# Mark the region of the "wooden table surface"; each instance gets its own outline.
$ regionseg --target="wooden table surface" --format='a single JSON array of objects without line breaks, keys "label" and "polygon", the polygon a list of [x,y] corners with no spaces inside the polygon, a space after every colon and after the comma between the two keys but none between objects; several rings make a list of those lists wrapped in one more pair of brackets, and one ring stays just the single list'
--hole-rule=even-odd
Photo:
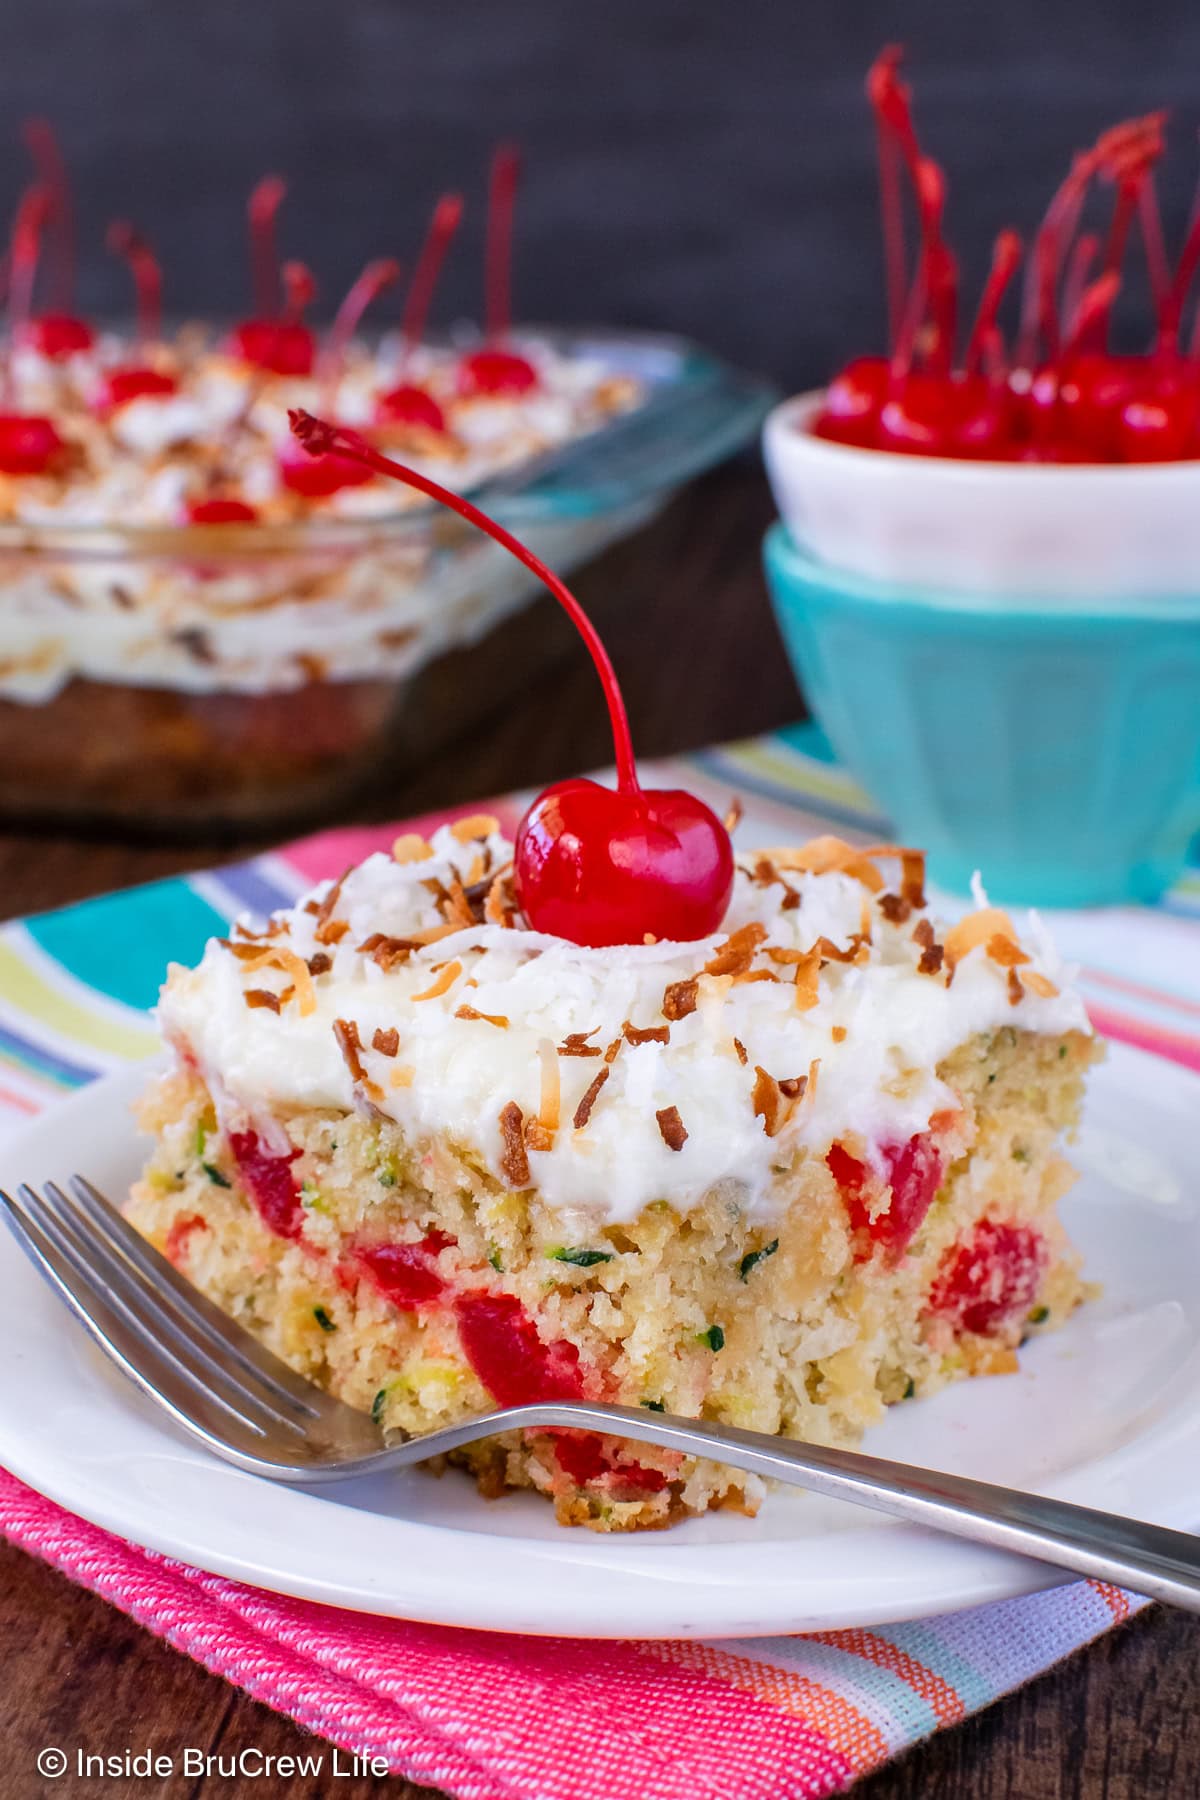
[{"label": "wooden table surface", "polygon": [[[269,1800],[281,1794],[410,1800],[427,1793],[398,1780],[338,1779],[323,1785],[250,1778],[44,1782],[33,1766],[45,1744],[113,1753],[131,1746],[178,1754],[187,1745],[230,1755],[251,1746],[268,1753],[302,1752],[311,1741],[299,1729],[167,1648],[113,1609],[8,1546],[0,1546],[0,1794],[6,1800],[65,1793],[116,1800]],[[641,753],[662,754],[778,726],[802,711],[766,602],[757,555],[770,507],[758,471],[741,464],[703,480],[653,525],[594,564],[577,582],[580,597],[601,616],[626,692]],[[858,1787],[863,1800],[1191,1800],[1200,1793],[1200,1621],[1155,1608],[977,1719],[947,1732]],[[440,753],[433,765],[384,784],[363,804],[362,817],[394,817],[543,781],[608,761],[610,751],[599,693],[582,651],[547,605],[540,622],[549,646],[527,696]],[[0,884],[6,916],[63,903],[106,889],[229,857],[228,843],[170,847],[25,832],[0,835]]]}]

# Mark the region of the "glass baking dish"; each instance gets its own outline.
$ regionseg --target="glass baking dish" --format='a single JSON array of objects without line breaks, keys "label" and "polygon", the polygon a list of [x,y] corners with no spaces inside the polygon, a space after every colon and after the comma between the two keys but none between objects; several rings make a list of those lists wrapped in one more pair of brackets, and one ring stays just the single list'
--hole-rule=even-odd
[{"label": "glass baking dish", "polygon": [[[261,829],[315,818],[354,795],[404,726],[405,701],[415,674],[444,654],[477,640],[530,599],[537,585],[515,560],[446,510],[424,501],[373,517],[314,516],[289,524],[46,526],[0,521],[0,815],[16,821],[109,822],[167,834]],[[752,439],[773,396],[764,383],[740,374],[683,340],[613,332],[541,332],[560,352],[604,358],[614,375],[635,378],[644,396],[633,410],[563,448],[480,485],[472,495],[556,569],[564,572],[648,520],[682,483]],[[437,721],[441,743],[472,723],[468,715]]]}]

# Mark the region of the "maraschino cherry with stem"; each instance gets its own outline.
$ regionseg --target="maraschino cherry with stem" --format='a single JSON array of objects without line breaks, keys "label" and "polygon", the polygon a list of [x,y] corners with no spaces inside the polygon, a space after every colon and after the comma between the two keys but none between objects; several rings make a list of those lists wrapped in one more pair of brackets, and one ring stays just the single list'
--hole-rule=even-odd
[{"label": "maraschino cherry with stem", "polygon": [[485,345],[461,359],[458,377],[459,392],[469,397],[513,397],[530,392],[540,384],[537,370],[528,359],[504,346],[511,327],[511,276],[513,219],[521,159],[515,144],[501,143],[493,154],[490,174],[486,248]]},{"label": "maraschino cherry with stem", "polygon": [[448,192],[439,198],[416,264],[401,323],[401,380],[377,399],[376,422],[381,425],[415,428],[442,434],[446,429],[445,413],[437,400],[424,386],[406,378],[406,372],[422,340],[437,280],[446,254],[461,221],[463,210],[462,195]]},{"label": "maraschino cherry with stem", "polygon": [[250,194],[247,210],[256,315],[236,326],[229,341],[234,354],[249,365],[283,377],[307,378],[313,371],[317,346],[312,331],[303,322],[303,311],[315,295],[315,286],[305,270],[307,281],[289,283],[288,274],[304,267],[293,262],[280,269],[276,247],[276,220],[287,191],[287,183],[277,175],[266,175]]},{"label": "maraschino cherry with stem", "polygon": [[92,348],[96,334],[89,323],[72,312],[75,269],[74,214],[65,161],[55,131],[47,120],[39,118],[26,121],[22,133],[37,170],[39,184],[47,198],[46,224],[53,235],[54,257],[53,309],[27,319],[23,339],[49,360],[59,361]]},{"label": "maraschino cherry with stem", "polygon": [[134,280],[136,296],[135,360],[108,371],[101,393],[101,410],[111,411],[133,400],[145,398],[164,399],[176,393],[179,385],[173,376],[147,360],[148,353],[160,339],[162,319],[162,278],[159,264],[149,244],[127,221],[116,221],[109,228],[106,240],[108,249],[127,263]]},{"label": "maraschino cherry with stem", "polygon": [[694,941],[720,930],[732,889],[734,870],[732,846],[725,826],[704,803],[684,790],[644,790],[639,782],[625,707],[610,658],[591,621],[562,581],[526,546],[464,498],[421,473],[385,457],[359,435],[294,409],[288,417],[300,443],[317,455],[334,454],[359,460],[366,469],[398,480],[447,506],[498,542],[546,586],[581,634],[603,686],[614,738],[617,772],[616,790],[582,778],[556,784],[536,798],[518,827],[514,856],[514,887],[530,927],[592,948],[657,940]]},{"label": "maraschino cherry with stem", "polygon": [[[333,321],[323,359],[323,403],[333,406],[349,342],[368,306],[399,279],[400,267],[393,259],[379,259],[368,264],[352,286]],[[344,488],[368,484],[372,476],[358,460],[334,454],[308,455],[289,439],[279,458],[280,478],[287,489],[311,499],[327,498]]]},{"label": "maraschino cherry with stem", "polygon": [[22,196],[13,229],[9,258],[9,342],[5,359],[3,400],[0,409],[0,473],[16,476],[45,474],[60,457],[65,445],[52,420],[44,415],[25,414],[17,410],[14,353],[28,322],[42,230],[49,207],[48,195],[39,187],[32,187]]}]

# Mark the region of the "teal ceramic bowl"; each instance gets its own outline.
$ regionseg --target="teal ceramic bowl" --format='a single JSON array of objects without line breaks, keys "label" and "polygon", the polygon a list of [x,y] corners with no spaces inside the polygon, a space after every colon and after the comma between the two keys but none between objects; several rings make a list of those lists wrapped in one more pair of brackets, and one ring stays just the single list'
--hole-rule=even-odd
[{"label": "teal ceramic bowl", "polygon": [[1153,900],[1179,876],[1200,825],[1200,568],[1195,598],[1055,602],[922,592],[842,574],[808,557],[779,523],[766,536],[765,559],[776,615],[803,692],[835,749],[893,822],[900,838],[925,848],[932,879],[962,892],[978,868],[993,898],[1050,907]]}]

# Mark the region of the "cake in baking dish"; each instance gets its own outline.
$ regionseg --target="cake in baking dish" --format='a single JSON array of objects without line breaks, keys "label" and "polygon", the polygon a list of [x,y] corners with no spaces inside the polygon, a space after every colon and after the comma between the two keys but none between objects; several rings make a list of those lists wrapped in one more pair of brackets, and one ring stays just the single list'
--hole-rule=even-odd
[{"label": "cake in baking dish", "polygon": [[[372,856],[256,930],[247,923],[209,944],[197,968],[172,967],[158,1010],[172,1065],[145,1097],[141,1119],[157,1140],[129,1216],[200,1288],[293,1366],[388,1426],[420,1433],[498,1404],[564,1396],[612,1400],[820,1442],[851,1443],[892,1404],[966,1376],[1013,1369],[1022,1339],[1062,1323],[1084,1294],[1078,1264],[1056,1212],[1074,1176],[1059,1147],[1078,1119],[1085,1072],[1098,1053],[1084,1011],[1038,926],[1024,943],[1006,914],[983,904],[947,928],[928,912],[918,852],[855,849],[833,838],[741,856],[723,929],[703,941],[592,948],[529,930],[513,895],[510,847],[492,818],[478,815]],[[586,1433],[508,1434],[460,1453],[486,1494],[530,1487],[552,1499],[559,1521],[607,1531],[660,1525],[719,1506],[755,1511],[762,1484],[726,1467]]]}]

